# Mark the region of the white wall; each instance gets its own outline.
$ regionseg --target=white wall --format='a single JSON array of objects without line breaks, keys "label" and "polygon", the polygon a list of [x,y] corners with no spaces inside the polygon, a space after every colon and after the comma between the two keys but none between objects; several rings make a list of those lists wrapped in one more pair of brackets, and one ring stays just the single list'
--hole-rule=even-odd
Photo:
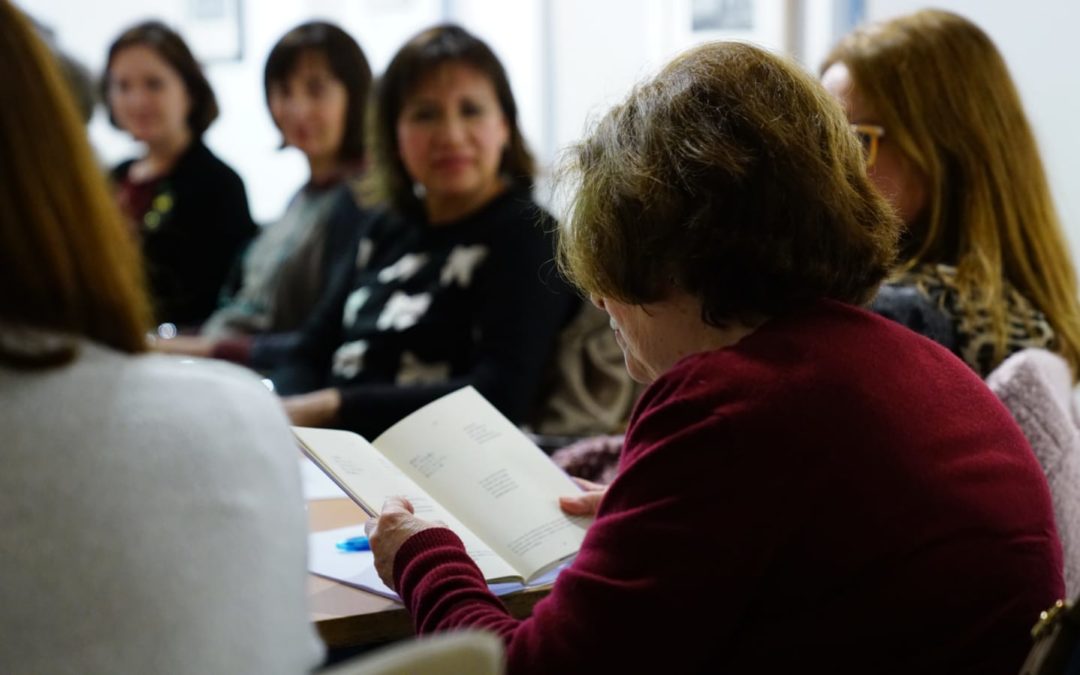
[{"label": "white wall", "polygon": [[[278,150],[280,137],[266,109],[262,83],[263,65],[272,46],[287,30],[306,20],[324,18],[338,23],[358,40],[377,74],[383,70],[398,47],[415,32],[444,18],[444,2],[437,0],[248,0],[244,2],[243,29],[245,48],[242,61],[209,63],[204,68],[218,98],[221,115],[208,131],[205,142],[244,178],[253,214],[258,222],[268,222],[281,214],[287,201],[308,176],[303,157],[293,149]],[[108,46],[124,28],[147,18],[157,18],[174,25],[184,14],[186,0],[15,0],[22,8],[55,31],[58,44],[97,73],[102,70]],[[122,133],[110,126],[101,108],[90,123],[90,136],[104,163],[113,164],[137,152],[137,147]],[[380,18],[376,23],[368,19],[375,14]]]},{"label": "white wall", "polygon": [[869,0],[866,4],[867,20],[880,20],[931,6],[954,11],[972,20],[989,34],[1003,54],[1020,91],[1029,119],[1035,130],[1056,202],[1070,242],[1074,261],[1080,263],[1080,89],[1079,61],[1077,38],[1080,25],[1080,3],[1067,0],[1031,0],[1022,4],[1009,0],[938,0],[930,4],[913,0]]},{"label": "white wall", "polygon": [[[507,67],[519,106],[523,132],[544,167],[549,166],[561,148],[579,139],[588,122],[624,96],[632,85],[655,71],[674,54],[697,41],[728,36],[689,31],[689,0],[272,0],[242,0],[245,50],[241,61],[208,63],[205,70],[218,96],[222,114],[206,135],[207,143],[244,177],[255,218],[264,223],[278,216],[307,175],[303,160],[294,150],[277,150],[279,137],[266,110],[262,88],[262,68],[271,46],[286,30],[307,19],[324,18],[340,24],[359,40],[376,73],[381,73],[398,47],[415,32],[439,20],[456,20],[488,41]],[[102,68],[107,47],[123,28],[146,18],[158,18],[174,24],[186,14],[187,0],[14,0],[56,31],[58,43],[97,72]],[[755,40],[781,52],[797,46],[804,61],[813,67],[833,40],[852,0],[761,0],[757,3]],[[90,126],[91,137],[103,160],[111,164],[134,154],[138,149],[99,113]],[[784,15],[800,20],[798,36],[785,24]]]}]

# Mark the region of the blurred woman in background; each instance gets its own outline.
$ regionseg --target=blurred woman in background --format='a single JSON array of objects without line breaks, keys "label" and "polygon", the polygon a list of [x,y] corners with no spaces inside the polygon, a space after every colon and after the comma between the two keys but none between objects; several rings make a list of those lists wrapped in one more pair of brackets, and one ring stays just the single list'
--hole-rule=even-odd
[{"label": "blurred woman in background", "polygon": [[144,354],[151,318],[138,251],[107,188],[59,70],[22,15],[6,0],[0,0],[0,75],[12,104],[0,106],[0,389],[0,426],[4,431],[0,480],[0,662],[6,672],[167,673],[306,673],[319,664],[321,647],[308,617],[306,591],[306,524],[293,442],[279,404],[251,374],[224,364],[181,362],[164,355]]},{"label": "blurred woman in background", "polygon": [[369,199],[387,205],[358,244],[355,270],[313,320],[289,362],[272,376],[278,391],[289,395],[284,402],[295,425],[342,426],[371,436],[422,405],[461,386],[472,384],[513,420],[521,423],[535,405],[541,377],[560,328],[580,303],[559,280],[552,266],[551,218],[530,197],[534,165],[518,126],[516,106],[504,68],[486,44],[460,27],[444,25],[421,32],[400,49],[378,84],[372,139],[374,152]]},{"label": "blurred woman in background", "polygon": [[928,10],[861,28],[843,39],[821,65],[823,83],[843,104],[854,129],[864,139],[870,176],[906,222],[898,275],[885,286],[872,307],[945,344],[983,377],[1008,355],[1025,347],[1044,347],[1060,353],[1070,364],[1076,378],[1080,364],[1080,302],[1077,298],[1077,280],[1034,137],[1005,62],[989,37],[970,21],[950,12]]},{"label": "blurred woman in background", "polygon": [[264,90],[271,115],[282,136],[282,146],[296,148],[304,154],[310,172],[308,182],[292,199],[283,217],[263,230],[244,255],[238,288],[227,290],[225,303],[203,326],[201,336],[181,336],[158,345],[166,351],[224,358],[262,369],[272,368],[295,343],[296,333],[325,292],[331,279],[352,269],[357,237],[365,221],[365,212],[359,208],[354,191],[367,163],[364,120],[373,75],[361,47],[341,28],[326,22],[309,22],[290,30],[272,48],[264,70]]},{"label": "blurred woman in background", "polygon": [[191,52],[180,36],[163,24],[152,20],[124,31],[110,47],[102,87],[111,122],[145,146],[145,156],[119,164],[112,172],[121,206],[141,242],[156,319],[183,327],[199,325],[217,306],[220,289],[243,247],[255,232],[243,183],[237,174],[213,154],[202,141],[203,134],[219,114],[214,93]]}]

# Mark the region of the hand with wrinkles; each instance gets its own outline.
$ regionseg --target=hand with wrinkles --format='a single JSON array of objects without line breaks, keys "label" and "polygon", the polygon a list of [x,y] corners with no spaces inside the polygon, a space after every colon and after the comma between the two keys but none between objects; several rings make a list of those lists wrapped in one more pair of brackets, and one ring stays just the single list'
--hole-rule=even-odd
[{"label": "hand with wrinkles", "polygon": [[427,529],[444,526],[440,524],[426,521],[415,516],[413,507],[406,498],[398,496],[389,498],[385,501],[380,515],[367,521],[365,528],[374,557],[375,568],[381,579],[389,588],[394,589],[393,576],[394,562],[397,552],[406,541],[415,534]]}]

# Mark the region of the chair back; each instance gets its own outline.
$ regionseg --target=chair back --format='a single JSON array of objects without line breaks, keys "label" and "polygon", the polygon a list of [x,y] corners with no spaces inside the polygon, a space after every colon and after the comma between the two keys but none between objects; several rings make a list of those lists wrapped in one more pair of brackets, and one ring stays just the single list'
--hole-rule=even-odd
[{"label": "chair back", "polygon": [[501,640],[493,634],[475,631],[463,631],[422,637],[397,643],[339,664],[327,670],[321,672],[325,675],[412,675],[422,673],[426,675],[458,675],[466,673],[473,675],[502,675],[504,671],[503,648]]},{"label": "chair back", "polygon": [[575,316],[561,331],[549,370],[541,405],[530,426],[540,435],[575,438],[622,432],[641,389],[640,385],[631,379],[625,367],[622,351],[615,339],[606,313],[586,301]]},{"label": "chair back", "polygon": [[987,383],[1010,411],[1027,438],[1047,478],[1064,555],[1064,573],[1067,595],[1074,598],[1080,591],[1080,414],[1074,401],[1072,379],[1069,367],[1062,357],[1043,349],[1026,349],[1013,354],[988,376]]}]

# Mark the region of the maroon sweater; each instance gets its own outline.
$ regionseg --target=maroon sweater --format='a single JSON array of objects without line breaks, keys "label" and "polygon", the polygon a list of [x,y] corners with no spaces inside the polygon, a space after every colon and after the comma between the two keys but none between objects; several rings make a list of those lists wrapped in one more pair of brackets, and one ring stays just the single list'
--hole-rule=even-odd
[{"label": "maroon sweater", "polygon": [[513,620],[487,591],[479,573],[449,529],[427,530],[406,541],[395,560],[395,580],[420,633],[470,626],[493,629],[507,641],[509,673],[646,672],[1014,673],[1020,668],[1038,612],[1063,595],[1062,559],[1045,479],[1026,441],[1006,410],[970,369],[943,348],[889,321],[840,303],[822,302],[807,310],[772,320],[734,347],[686,357],[646,389],[631,419],[619,474],[610,487],[580,553],[528,620]]}]

